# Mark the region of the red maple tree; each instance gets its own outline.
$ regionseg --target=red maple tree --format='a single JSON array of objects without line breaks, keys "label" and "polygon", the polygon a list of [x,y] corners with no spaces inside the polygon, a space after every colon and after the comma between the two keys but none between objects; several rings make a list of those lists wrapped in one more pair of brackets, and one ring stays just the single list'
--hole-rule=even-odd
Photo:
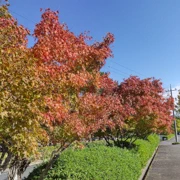
[{"label": "red maple tree", "polygon": [[37,23],[34,33],[34,35],[37,41],[33,47],[32,52],[37,60],[39,78],[43,81],[42,90],[44,93],[46,105],[42,114],[44,117],[44,123],[49,130],[49,137],[51,142],[60,144],[59,148],[54,153],[50,162],[44,172],[47,171],[55,160],[63,150],[69,146],[72,142],[88,135],[85,125],[81,109],[83,99],[85,102],[85,97],[90,96],[90,93],[95,92],[98,87],[101,76],[100,71],[101,67],[104,65],[107,58],[113,56],[109,45],[114,41],[113,34],[108,33],[102,42],[98,42],[94,44],[90,45],[86,42],[92,37],[88,37],[85,33],[78,36],[68,30],[68,27],[64,24],[59,23],[58,16],[58,12],[53,12],[49,9],[46,9],[42,15],[42,19],[38,25]]}]

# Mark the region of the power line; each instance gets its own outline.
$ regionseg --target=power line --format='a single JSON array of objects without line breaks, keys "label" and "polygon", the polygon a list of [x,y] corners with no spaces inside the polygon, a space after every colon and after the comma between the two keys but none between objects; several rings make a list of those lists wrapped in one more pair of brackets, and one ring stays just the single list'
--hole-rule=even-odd
[{"label": "power line", "polygon": [[27,20],[35,25],[37,23],[24,16],[9,9],[9,11]]},{"label": "power line", "polygon": [[[124,68],[125,69],[129,70],[138,74],[142,76],[146,76],[144,75],[141,73],[139,73],[139,72],[132,69],[123,65],[116,62],[111,61],[111,62],[120,66]],[[26,17],[25,16],[18,13],[9,9],[9,11],[27,20],[35,25],[37,23],[32,20]],[[118,74],[120,72],[124,74],[129,76],[131,74],[129,74],[125,72],[123,72],[117,69],[110,66],[108,67],[112,69],[113,69],[117,71],[118,71]],[[29,28],[30,30],[35,31],[33,29]]]},{"label": "power line", "polygon": [[112,70],[111,69],[111,73],[114,73],[119,75],[124,78],[126,78],[124,75]]},{"label": "power line", "polygon": [[119,75],[124,78],[125,78],[124,74],[117,72],[113,70],[108,67],[106,67],[110,69],[110,71],[106,70],[108,71],[105,71],[111,74],[112,72]]},{"label": "power line", "polygon": [[146,76],[134,70],[127,67],[116,62],[111,61],[111,62],[120,66],[126,69],[136,73],[142,76]]},{"label": "power line", "polygon": [[110,68],[124,74],[129,76],[131,75],[127,73],[119,70],[113,67],[109,66],[108,67]]},{"label": "power line", "polygon": [[[36,24],[36,22],[26,17],[25,16],[18,13],[9,9],[10,12],[15,14],[22,18],[23,18],[31,23],[35,26]],[[30,28],[27,29],[30,30],[33,32],[34,32],[34,29]]]},{"label": "power line", "polygon": [[[141,73],[139,73],[139,72],[129,68],[116,62],[111,61],[111,62],[120,66],[126,69],[136,73],[144,77],[147,77]],[[166,88],[170,86],[162,82],[163,84],[163,85],[167,86],[167,87],[163,89],[168,89]],[[125,74],[128,74],[124,72],[122,72]],[[120,71],[118,70],[116,69],[116,71]],[[114,67],[113,69],[115,69]],[[111,68],[112,68],[112,67],[111,66]]]}]

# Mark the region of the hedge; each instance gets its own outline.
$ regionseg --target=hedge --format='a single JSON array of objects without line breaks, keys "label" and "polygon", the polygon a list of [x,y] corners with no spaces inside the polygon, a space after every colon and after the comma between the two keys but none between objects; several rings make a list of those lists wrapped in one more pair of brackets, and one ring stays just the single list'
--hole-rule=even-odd
[{"label": "hedge", "polygon": [[175,136],[174,134],[168,134],[167,136],[168,140],[169,140]]},{"label": "hedge", "polygon": [[[77,150],[69,149],[63,152],[60,158],[56,162],[53,166],[53,168],[49,171],[47,176],[44,180],[102,180],[110,180],[108,179],[115,180],[119,179],[122,180],[137,180],[141,173],[142,168],[143,168],[148,160],[152,155],[159,142],[159,137],[155,135],[150,135],[147,140],[137,140],[135,144],[136,144],[136,148],[130,150],[124,149],[117,147],[109,147],[105,146],[103,142],[98,142],[90,143],[88,146],[81,150]],[[30,174],[27,180],[37,180],[41,172],[45,165],[41,165]]]}]

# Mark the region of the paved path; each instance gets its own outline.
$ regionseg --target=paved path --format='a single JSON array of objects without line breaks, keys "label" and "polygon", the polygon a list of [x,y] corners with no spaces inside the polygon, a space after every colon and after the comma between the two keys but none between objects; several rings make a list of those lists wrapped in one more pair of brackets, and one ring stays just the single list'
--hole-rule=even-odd
[{"label": "paved path", "polygon": [[[168,141],[163,141],[161,142],[156,155],[154,159],[146,177],[145,180],[180,180],[180,145],[172,145],[172,142],[176,142],[174,138]],[[178,136],[179,142],[180,140],[180,136]]]}]

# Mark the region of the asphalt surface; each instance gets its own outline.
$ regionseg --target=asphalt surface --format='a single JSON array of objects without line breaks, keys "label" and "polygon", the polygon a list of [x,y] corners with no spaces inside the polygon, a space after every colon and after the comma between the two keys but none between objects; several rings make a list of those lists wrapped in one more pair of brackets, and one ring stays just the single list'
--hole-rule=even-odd
[{"label": "asphalt surface", "polygon": [[[33,166],[29,166],[26,170],[24,174],[23,173],[22,178],[24,178],[28,176],[31,171],[32,173],[33,169],[38,165],[31,165]],[[8,176],[7,172],[5,172],[0,175],[0,180],[7,180],[8,178],[7,174]]]},{"label": "asphalt surface", "polygon": [[[176,142],[174,138],[168,141],[163,141],[161,142],[157,152],[153,161],[150,167],[146,177],[145,180],[180,180],[180,144],[178,145],[172,145],[172,142]],[[178,141],[180,141],[180,136],[178,136]]]}]

